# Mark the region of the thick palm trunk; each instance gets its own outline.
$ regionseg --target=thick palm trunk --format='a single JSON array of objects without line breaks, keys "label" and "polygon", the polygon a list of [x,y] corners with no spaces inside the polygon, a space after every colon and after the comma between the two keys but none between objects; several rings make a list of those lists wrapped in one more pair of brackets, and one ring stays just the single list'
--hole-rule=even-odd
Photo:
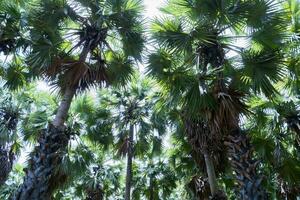
[{"label": "thick palm trunk", "polygon": [[13,159],[12,153],[8,151],[5,147],[0,146],[0,187],[5,183],[8,177],[8,176],[12,169]]},{"label": "thick palm trunk", "polygon": [[132,169],[133,151],[133,142],[134,126],[132,125],[130,125],[129,137],[128,144],[127,149],[128,147],[127,162],[126,179],[125,199],[126,200],[130,200],[131,192],[132,173]]},{"label": "thick palm trunk", "polygon": [[52,188],[51,185],[56,185],[54,184],[56,176],[54,176],[56,167],[61,161],[63,155],[69,140],[69,137],[65,134],[64,130],[56,128],[52,125],[49,125],[48,129],[44,131],[41,135],[39,142],[39,146],[36,146],[34,151],[31,155],[31,159],[29,160],[29,164],[24,181],[13,198],[15,200],[50,200],[52,192],[56,188]]},{"label": "thick palm trunk", "polygon": [[267,195],[265,191],[262,186],[263,177],[256,172],[256,168],[259,162],[251,158],[252,154],[252,149],[248,137],[239,130],[236,130],[229,136],[229,140],[225,143],[228,147],[228,152],[231,164],[232,167],[236,174],[236,178],[240,188],[239,199],[246,200],[261,200],[268,199]]},{"label": "thick palm trunk", "polygon": [[[66,120],[71,103],[76,92],[76,87],[70,86],[65,89],[64,93],[63,98],[57,111],[54,121],[49,126],[47,130],[41,134],[39,141],[39,145],[35,147],[34,151],[31,154],[31,159],[29,160],[29,164],[23,184],[19,188],[15,195],[13,196],[13,200],[50,200],[53,192],[56,188],[52,188],[58,185],[54,183],[62,177],[56,175],[56,168],[61,162],[62,158],[65,153],[70,137],[65,131],[64,123]],[[81,53],[79,58],[79,62],[85,62],[87,56],[89,51],[89,47],[88,43],[86,43]]]},{"label": "thick palm trunk", "polygon": [[46,131],[42,132],[41,136],[39,140],[39,146],[36,146],[33,153],[31,155],[31,159],[29,160],[29,164],[23,184],[21,185],[13,199],[16,200],[42,200],[40,199],[46,200],[51,199],[52,192],[56,188],[52,188],[53,184],[57,177],[55,177],[55,171],[56,167],[60,164],[62,157],[65,153],[66,148],[69,140],[69,136],[65,132],[63,125],[66,119],[69,108],[73,97],[75,93],[75,89],[68,88],[65,92],[64,96],[56,115],[55,119],[52,125],[51,123]]},{"label": "thick palm trunk", "polygon": [[214,113],[214,118],[212,121],[216,121],[216,125],[212,127],[220,127],[215,130],[225,135],[227,139],[224,144],[228,147],[228,152],[229,161],[236,175],[236,180],[239,186],[239,199],[246,200],[264,200],[268,198],[267,194],[262,185],[263,176],[258,174],[256,168],[259,162],[252,158],[252,147],[249,138],[244,134],[242,132],[239,125],[240,115],[248,112],[247,107],[242,101],[243,94],[227,86],[226,85],[223,79],[223,75],[221,72],[218,77],[219,80],[216,82],[214,90],[215,96],[218,101],[219,105],[219,110]]}]

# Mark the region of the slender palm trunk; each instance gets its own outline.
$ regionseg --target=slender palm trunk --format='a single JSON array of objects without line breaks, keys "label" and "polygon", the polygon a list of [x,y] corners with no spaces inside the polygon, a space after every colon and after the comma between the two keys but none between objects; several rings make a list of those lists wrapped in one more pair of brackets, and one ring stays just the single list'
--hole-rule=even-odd
[{"label": "slender palm trunk", "polygon": [[[39,145],[35,147],[34,151],[31,153],[31,157],[29,161],[28,160],[29,165],[25,175],[23,184],[19,188],[17,192],[12,197],[13,200],[50,200],[53,192],[57,186],[56,182],[59,177],[55,176],[56,171],[56,167],[60,164],[63,156],[66,152],[67,145],[69,141],[70,137],[65,131],[64,123],[66,120],[71,103],[77,89],[73,87],[67,87],[64,92],[63,98],[57,111],[54,121],[49,125],[48,129],[42,132],[39,141]],[[83,49],[80,55],[79,62],[85,62],[89,49],[87,43]]]},{"label": "slender palm trunk", "polygon": [[149,199],[150,200],[154,200],[154,179],[151,175],[150,178],[150,182],[149,191],[150,191],[149,194],[150,192]]},{"label": "slender palm trunk", "polygon": [[65,124],[64,123],[66,120],[69,109],[74,95],[75,95],[75,89],[71,88],[67,88],[64,94],[64,96],[61,102],[54,120],[53,123],[54,126],[57,127],[61,127]]},{"label": "slender palm trunk", "polygon": [[133,151],[133,144],[134,126],[132,125],[130,125],[129,137],[128,144],[127,165],[126,176],[126,185],[125,196],[125,200],[130,200],[131,192],[132,173],[132,169]]},{"label": "slender palm trunk", "polygon": [[[197,164],[200,169],[203,167],[201,162],[199,162],[199,157],[203,155],[205,165],[210,187],[210,192],[212,197],[216,196],[220,196],[222,193],[219,188],[217,182],[217,181],[214,164],[208,149],[208,143],[210,131],[204,122],[200,121],[194,121],[190,119],[186,119],[185,122],[186,131],[187,131],[188,140],[193,149],[196,153],[193,157],[194,160]],[[222,198],[226,200],[226,197]]]},{"label": "slender palm trunk", "polygon": [[203,150],[203,153],[205,161],[206,168],[208,179],[209,184],[212,196],[214,196],[216,195],[218,191],[218,187],[217,180],[214,167],[213,162],[210,155],[209,154],[207,150]]}]

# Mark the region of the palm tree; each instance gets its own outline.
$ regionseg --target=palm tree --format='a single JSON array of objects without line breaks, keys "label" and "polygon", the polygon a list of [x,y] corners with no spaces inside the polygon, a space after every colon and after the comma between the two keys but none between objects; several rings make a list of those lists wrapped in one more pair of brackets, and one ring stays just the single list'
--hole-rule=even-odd
[{"label": "palm tree", "polygon": [[[59,89],[62,99],[53,121],[39,139],[39,144],[32,154],[23,184],[13,199],[49,199],[52,192],[49,188],[48,182],[53,178],[55,166],[60,163],[70,136],[66,132],[64,126],[73,97],[79,92],[96,84],[102,86],[113,84],[122,84],[129,79],[132,69],[132,63],[134,59],[140,59],[140,54],[143,48],[142,21],[140,14],[142,6],[140,0],[112,1],[96,1],[92,0],[86,1],[40,0],[24,6],[29,11],[23,28],[28,38],[26,43],[18,48],[25,48],[26,61],[31,77],[42,77]],[[8,7],[1,12],[4,17],[13,15]],[[15,49],[9,47],[8,50]]]},{"label": "palm tree", "polygon": [[173,170],[167,160],[163,160],[162,161],[163,157],[150,157],[149,159],[145,158],[138,161],[138,165],[139,167],[135,169],[134,173],[135,175],[134,179],[133,192],[133,199],[144,199],[153,200],[164,199],[168,199],[175,189],[176,185],[177,178]]},{"label": "palm tree", "polygon": [[150,80],[141,78],[139,74],[136,73],[131,83],[123,88],[113,90],[108,92],[105,96],[101,95],[100,94],[101,104],[106,105],[107,109],[110,110],[110,117],[102,119],[108,124],[111,124],[115,138],[115,146],[119,156],[127,156],[125,199],[129,200],[131,195],[132,181],[133,177],[132,170],[134,157],[139,156],[143,157],[146,152],[151,151],[155,155],[161,148],[161,138],[165,131],[163,118],[159,115],[155,113],[155,102],[158,97],[156,92],[151,86],[153,82]]},{"label": "palm tree", "polygon": [[[267,173],[268,179],[267,183],[270,188],[276,186],[274,190],[269,192],[275,197],[280,198],[294,199],[300,193],[299,188],[300,178],[297,174],[300,172],[298,155],[299,153],[297,139],[298,135],[294,133],[294,128],[297,127],[297,106],[294,104],[299,100],[293,101],[291,100],[287,102],[281,97],[276,98],[274,101],[268,101],[263,98],[253,97],[251,101],[251,111],[255,112],[256,116],[248,122],[247,126],[252,134],[252,139],[254,146],[262,161],[264,171]],[[291,95],[289,98],[294,99]]]},{"label": "palm tree", "polygon": [[1,21],[0,28],[1,32],[0,33],[0,52],[4,54],[4,55],[8,55],[13,53],[17,50],[16,49],[20,47],[21,43],[22,43],[21,40],[23,40],[22,33],[23,24],[21,23],[20,23],[24,13],[21,12],[20,8],[24,6],[24,2],[20,1],[3,1],[0,3],[1,7],[0,12],[0,17]]},{"label": "palm tree", "polygon": [[[267,0],[243,1],[236,0],[230,1],[216,1],[202,0],[198,1],[178,0],[172,0],[162,9],[165,14],[164,18],[155,20],[152,26],[153,38],[160,48],[149,56],[149,72],[159,80],[168,91],[176,106],[180,105],[183,113],[187,113],[182,116],[192,120],[191,127],[208,127],[200,128],[201,132],[192,133],[194,139],[201,137],[200,143],[192,143],[193,149],[200,149],[202,154],[207,154],[204,147],[209,146],[208,155],[213,156],[214,146],[210,146],[208,138],[210,138],[218,144],[227,139],[228,153],[232,167],[236,174],[240,190],[240,199],[262,199],[267,197],[261,185],[262,178],[256,171],[257,162],[251,158],[250,144],[240,127],[240,116],[249,114],[244,98],[253,93],[258,94],[263,93],[269,98],[277,92],[273,84],[280,81],[284,75],[284,68],[282,56],[280,50],[285,40],[285,27],[286,21],[280,4]],[[212,192],[212,196],[216,196],[218,190],[216,186],[215,174],[209,157],[205,155],[208,178]],[[235,44],[237,40],[244,42],[246,45]]]},{"label": "palm tree", "polygon": [[[169,115],[170,115],[170,121],[174,130],[172,133],[173,149],[173,153],[172,159],[180,158],[189,156],[188,157],[194,161],[192,161],[193,165],[181,161],[178,164],[179,166],[174,167],[176,172],[182,167],[188,169],[184,169],[190,173],[184,173],[185,180],[184,184],[185,184],[189,193],[193,199],[209,199],[211,195],[211,186],[209,183],[207,174],[207,167],[206,163],[208,158],[202,156],[201,148],[196,149],[193,147],[201,147],[205,141],[207,135],[199,135],[195,134],[196,137],[193,138],[193,133],[203,133],[202,129],[205,130],[205,126],[200,126],[202,122],[193,123],[192,118],[186,119],[185,123],[182,119],[182,114],[178,111],[171,111]],[[229,167],[228,163],[226,159],[226,153],[224,156],[224,151],[222,151],[215,149],[213,156],[209,159],[211,159],[212,163],[208,163],[213,166],[216,174],[222,174],[222,176],[226,176],[226,171]],[[224,194],[220,192],[214,198],[224,198]],[[187,136],[187,140],[183,139],[186,134]],[[182,174],[181,170],[177,173]],[[217,186],[217,183],[214,184]],[[219,144],[221,146],[223,145]]]},{"label": "palm tree", "polygon": [[107,106],[102,100],[106,98],[107,95],[106,90],[100,92],[100,102],[95,98],[94,93],[95,91],[89,93],[85,93],[77,98],[74,101],[69,112],[69,118],[67,122],[67,127],[72,130],[75,134],[73,134],[73,142],[68,145],[67,154],[63,156],[62,163],[56,166],[56,171],[64,177],[59,181],[54,179],[55,183],[50,183],[55,186],[59,185],[58,189],[54,192],[52,199],[59,199],[77,198],[84,199],[104,199],[117,197],[123,191],[121,185],[121,177],[122,169],[121,162],[112,158],[113,153],[112,150],[113,139],[111,119],[110,111]]},{"label": "palm tree", "polygon": [[[47,117],[50,116],[51,110],[49,105],[48,108],[49,114],[43,110],[43,106],[47,105],[48,101],[52,99],[36,90],[33,83],[17,91],[11,91],[6,88],[2,88],[0,91],[1,113],[0,121],[1,155],[1,190],[5,190],[16,187],[16,183],[20,176],[15,176],[15,174],[9,174],[11,170],[17,171],[21,171],[23,168],[17,163],[21,157],[25,156],[23,152],[24,150],[26,151],[28,147],[27,144],[35,144],[36,141],[41,130],[45,128],[47,123]],[[16,177],[16,182],[11,180],[11,176]],[[13,163],[18,165],[14,167]],[[6,194],[12,194],[12,190],[11,192]],[[5,199],[9,197],[1,197]],[[7,177],[9,179],[6,183]],[[35,94],[32,94],[34,90]],[[18,184],[20,184],[19,180]]]},{"label": "palm tree", "polygon": [[[91,200],[97,200],[102,199],[113,198],[117,196],[118,192],[122,192],[121,182],[121,178],[122,168],[121,164],[117,160],[113,163],[111,163],[112,159],[109,154],[113,152],[105,152],[98,146],[90,147],[92,146],[84,146],[82,144],[77,147],[69,151],[69,156],[64,159],[63,166],[60,167],[63,173],[67,175],[67,180],[62,188],[55,193],[52,199],[62,199],[68,191],[72,191],[72,197],[77,197],[82,199]],[[86,141],[82,140],[83,143],[91,143]]]}]

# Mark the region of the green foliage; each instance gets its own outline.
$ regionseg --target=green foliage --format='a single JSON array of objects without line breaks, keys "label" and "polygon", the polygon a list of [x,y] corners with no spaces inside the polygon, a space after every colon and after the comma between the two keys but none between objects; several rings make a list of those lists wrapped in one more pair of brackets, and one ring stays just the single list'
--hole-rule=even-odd
[{"label": "green foliage", "polygon": [[[230,125],[234,124],[247,132],[253,147],[253,157],[261,161],[256,170],[266,176],[263,183],[272,199],[290,199],[289,194],[300,196],[300,162],[299,158],[300,132],[300,109],[299,105],[300,83],[299,59],[300,5],[298,0],[275,1],[269,0],[168,0],[160,10],[162,15],[154,17],[147,31],[146,27],[145,10],[142,0],[0,0],[0,145],[18,156],[8,180],[0,189],[0,199],[8,199],[17,189],[26,173],[26,152],[38,143],[41,134],[57,111],[59,94],[63,94],[68,88],[76,88],[76,95],[66,119],[66,133],[71,137],[62,159],[62,163],[56,166],[55,175],[60,178],[52,198],[58,200],[85,199],[91,191],[101,192],[105,199],[124,199],[125,181],[125,157],[128,153],[130,126],[134,126],[132,197],[137,199],[196,199],[197,195],[190,185],[194,177],[207,177],[203,156],[188,141],[184,117],[205,121],[216,144],[227,139]],[[212,151],[218,177],[219,187],[226,192],[228,199],[237,199],[235,173],[222,161],[227,159],[227,155],[220,159],[217,152]],[[138,72],[133,65],[147,65]],[[145,55],[145,44],[150,47]]]}]

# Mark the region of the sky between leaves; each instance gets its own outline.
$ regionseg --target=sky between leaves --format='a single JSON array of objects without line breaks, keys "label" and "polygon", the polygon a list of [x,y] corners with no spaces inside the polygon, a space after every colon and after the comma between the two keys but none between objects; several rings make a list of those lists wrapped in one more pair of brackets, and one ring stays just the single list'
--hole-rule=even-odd
[{"label": "sky between leaves", "polygon": [[[160,16],[160,13],[159,8],[167,1],[165,0],[144,0],[145,11],[145,16],[148,20],[152,21],[151,20],[155,18],[153,17]],[[37,88],[39,90],[49,90],[49,87],[46,85],[48,84],[43,81],[38,81]],[[139,68],[144,68],[144,66],[142,65],[140,65]],[[0,59],[2,59],[1,55],[0,54]]]},{"label": "sky between leaves", "polygon": [[[164,3],[167,0],[144,0],[145,10],[146,10],[145,15],[145,17],[149,20],[153,19],[155,17],[160,15],[159,11],[159,7],[161,7]],[[22,153],[18,161],[18,163],[22,163],[26,162],[26,158],[27,154],[31,152],[31,148],[27,148],[25,152]],[[47,83],[43,81],[38,81],[37,88],[39,90],[49,90],[49,86],[47,86]],[[1,60],[1,56],[0,54],[0,58]],[[143,67],[142,65],[141,67]]]}]

